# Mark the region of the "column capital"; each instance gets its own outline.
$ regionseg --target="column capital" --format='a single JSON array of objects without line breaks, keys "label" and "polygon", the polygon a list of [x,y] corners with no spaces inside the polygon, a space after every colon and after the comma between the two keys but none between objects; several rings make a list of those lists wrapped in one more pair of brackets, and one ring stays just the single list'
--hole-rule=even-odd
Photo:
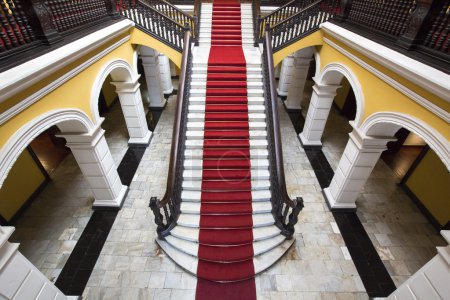
[{"label": "column capital", "polygon": [[135,93],[140,87],[139,78],[142,76],[139,74],[136,76],[131,81],[127,82],[112,82],[110,83],[116,87],[116,92],[119,93]]},{"label": "column capital", "polygon": [[327,96],[332,97],[336,96],[337,92],[337,89],[341,87],[340,85],[329,85],[319,84],[316,77],[313,77],[313,79],[315,83],[313,87],[313,91],[319,96]]},{"label": "column capital", "polygon": [[387,149],[387,143],[392,141],[396,141],[396,139],[392,137],[375,137],[367,136],[358,129],[354,127],[354,122],[351,122],[351,124],[354,128],[352,132],[349,134],[350,140],[356,145],[359,150],[366,152],[378,152],[383,151]]},{"label": "column capital", "polygon": [[66,146],[72,148],[80,149],[87,148],[91,148],[96,146],[105,133],[105,130],[101,129],[101,125],[105,119],[101,117],[101,121],[97,124],[95,128],[88,133],[83,134],[75,133],[68,133],[58,134],[55,136],[64,138],[67,141]]}]

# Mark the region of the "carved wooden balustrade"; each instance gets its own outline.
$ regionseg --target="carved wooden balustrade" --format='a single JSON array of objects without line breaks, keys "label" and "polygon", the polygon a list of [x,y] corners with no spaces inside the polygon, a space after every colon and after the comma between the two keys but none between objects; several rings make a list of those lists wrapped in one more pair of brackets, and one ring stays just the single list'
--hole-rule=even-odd
[{"label": "carved wooden balustrade", "polygon": [[[276,25],[302,10],[305,7],[309,5],[316,0],[293,0],[286,3],[274,11],[267,15],[261,18],[259,15],[253,14],[258,17],[257,24],[255,27],[255,35],[257,38],[258,42],[262,42],[264,35],[266,26],[268,25],[272,27]],[[254,8],[254,13],[256,12]],[[260,1],[254,1],[259,2]]]},{"label": "carved wooden balustrade", "polygon": [[336,0],[320,0],[308,5],[290,17],[272,27],[267,24],[267,30],[271,31],[272,39],[271,38],[273,50],[275,52],[319,29],[319,25],[335,17],[340,12],[340,1]]},{"label": "carved wooden balustrade", "polygon": [[137,0],[119,0],[120,4],[118,7],[120,14],[135,22],[136,26],[140,29],[149,34],[178,51],[183,52],[184,38],[185,34],[189,29],[188,23],[184,26],[158,11],[145,1]]}]

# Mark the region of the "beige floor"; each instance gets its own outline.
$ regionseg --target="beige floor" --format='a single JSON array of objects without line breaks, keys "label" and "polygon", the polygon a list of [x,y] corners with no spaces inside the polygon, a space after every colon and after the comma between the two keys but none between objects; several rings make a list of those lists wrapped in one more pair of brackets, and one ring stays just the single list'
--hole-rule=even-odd
[{"label": "beige floor", "polygon": [[[84,299],[195,299],[196,278],[176,266],[155,244],[155,227],[152,213],[148,207],[150,196],[163,196],[165,190],[171,139],[173,118],[176,97],[172,96],[156,128],[152,141],[143,158],[131,185],[126,201],[113,226],[83,295]],[[280,108],[286,176],[289,193],[293,197],[301,195],[306,203],[296,227],[296,242],[287,255],[270,269],[256,278],[258,299],[367,299],[363,284],[351,259],[347,254],[344,242],[336,227],[332,214],[328,211],[317,180],[286,113]],[[18,223],[16,232],[12,240],[21,243],[21,251],[54,282],[91,215],[92,196],[72,156],[69,156],[52,176],[53,180]],[[358,214],[397,285],[410,276],[435,253],[435,246],[442,245],[443,241],[398,187],[388,167],[380,161],[358,200]],[[346,144],[346,134],[350,129],[334,111],[324,136],[324,152],[334,168]],[[116,163],[121,160],[128,137],[122,120],[118,121],[120,109],[112,109],[114,122],[104,124],[107,140]]]},{"label": "beige floor", "polygon": [[[357,214],[370,237],[394,282],[398,286],[418,270],[437,253],[436,246],[446,246],[444,239],[431,225],[405,193],[398,184],[398,180],[393,171],[380,159],[357,200]],[[352,129],[346,118],[340,115],[333,106],[323,137],[323,151],[335,171],[348,140],[348,134]]]}]

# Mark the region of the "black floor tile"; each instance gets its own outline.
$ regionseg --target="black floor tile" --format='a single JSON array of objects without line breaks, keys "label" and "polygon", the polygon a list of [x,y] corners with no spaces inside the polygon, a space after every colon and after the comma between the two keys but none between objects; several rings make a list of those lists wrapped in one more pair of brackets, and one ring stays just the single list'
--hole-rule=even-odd
[{"label": "black floor tile", "polygon": [[[55,284],[65,295],[81,296],[83,292],[103,247],[112,226],[118,213],[116,210],[95,210],[90,219],[67,261]],[[144,153],[147,147],[133,147],[128,147],[128,149],[118,168],[119,177],[124,185],[130,185]]]},{"label": "black floor tile", "polygon": [[[391,278],[357,215],[355,212],[333,212],[334,217],[358,272],[369,296],[370,297],[386,297],[392,293],[396,288],[394,283]],[[334,175],[334,172],[320,147],[303,147],[321,187],[323,189],[329,186]],[[300,113],[289,113],[290,118],[298,135],[303,130],[304,120]]]}]

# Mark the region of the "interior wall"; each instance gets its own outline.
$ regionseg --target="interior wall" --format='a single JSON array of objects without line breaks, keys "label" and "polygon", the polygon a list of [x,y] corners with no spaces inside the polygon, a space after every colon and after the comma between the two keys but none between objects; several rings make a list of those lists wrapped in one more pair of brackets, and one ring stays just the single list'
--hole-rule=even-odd
[{"label": "interior wall", "polygon": [[406,186],[425,207],[437,222],[443,227],[450,221],[450,200],[449,196],[450,174],[445,166],[433,150],[429,150],[411,174],[405,181]]},{"label": "interior wall", "polygon": [[341,85],[341,89],[340,87],[337,91],[337,94],[334,99],[335,104],[336,104],[341,111],[344,107],[344,105],[351,87],[350,88],[350,84],[346,78],[344,77],[342,80]]},{"label": "interior wall", "polygon": [[115,86],[111,85],[112,79],[110,75],[108,75],[104,83],[103,82],[102,90],[107,106],[110,107],[111,105],[117,97],[117,94],[115,90]]},{"label": "interior wall", "polygon": [[46,180],[46,178],[37,164],[32,157],[28,150],[24,150],[13,166],[0,191],[0,214],[8,223],[27,201],[38,189]]}]

